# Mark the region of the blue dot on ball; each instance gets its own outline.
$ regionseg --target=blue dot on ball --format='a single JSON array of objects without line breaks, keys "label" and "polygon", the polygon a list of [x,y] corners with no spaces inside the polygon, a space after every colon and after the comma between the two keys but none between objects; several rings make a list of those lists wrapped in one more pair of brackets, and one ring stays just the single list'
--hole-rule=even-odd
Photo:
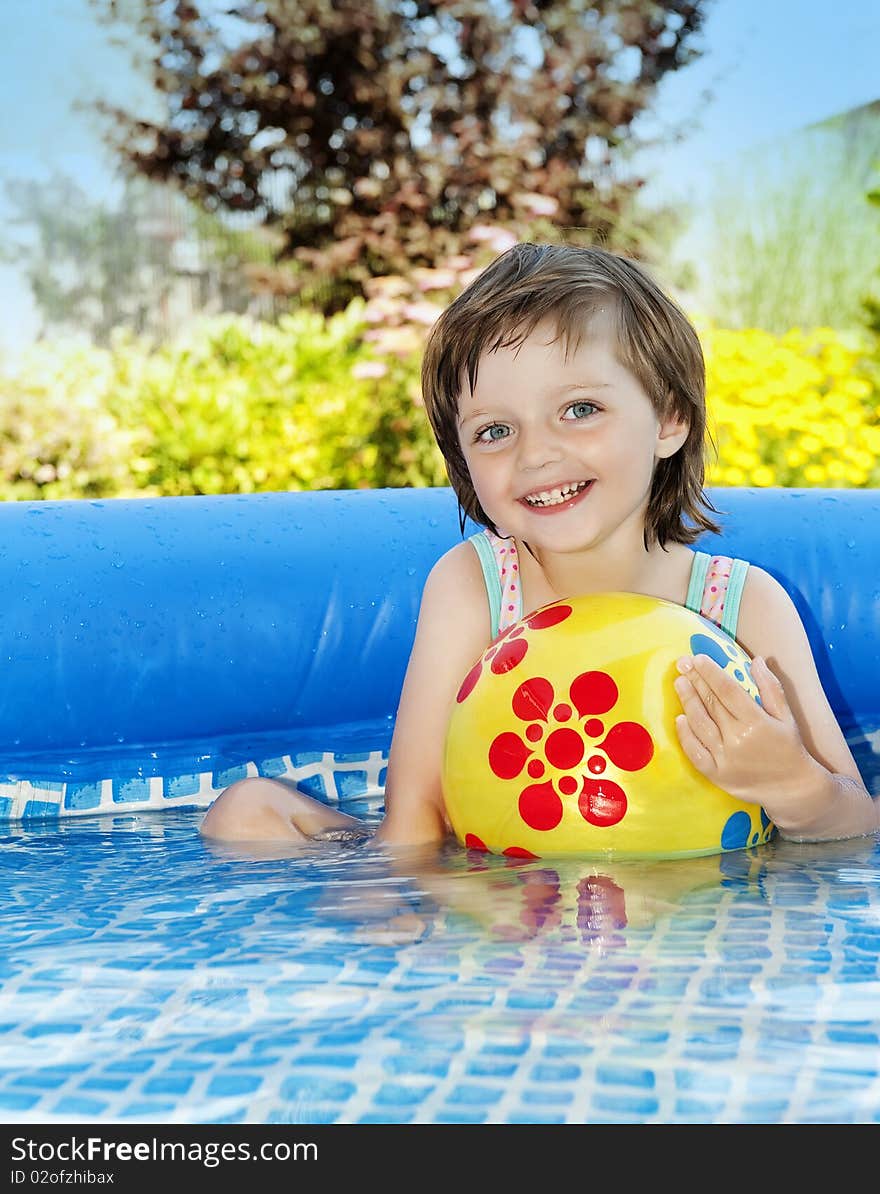
[{"label": "blue dot on ball", "polygon": [[692,654],[703,654],[708,656],[722,668],[726,668],[731,657],[727,652],[723,644],[716,639],[705,634],[697,633],[690,636],[690,642]]},{"label": "blue dot on ball", "polygon": [[[736,661],[739,665],[733,673],[738,682],[743,683],[747,677],[751,682],[752,676],[750,662],[747,656],[738,652],[736,646],[730,641],[726,642],[708,634],[696,633],[690,636],[690,646],[693,655],[702,654],[708,656],[720,667],[726,670],[732,661]],[[760,707],[762,702],[759,694],[754,693],[753,698]]]},{"label": "blue dot on ball", "polygon": [[730,816],[724,826],[721,837],[721,845],[724,850],[734,850],[741,849],[747,846],[751,832],[751,820],[747,813],[739,811]]}]

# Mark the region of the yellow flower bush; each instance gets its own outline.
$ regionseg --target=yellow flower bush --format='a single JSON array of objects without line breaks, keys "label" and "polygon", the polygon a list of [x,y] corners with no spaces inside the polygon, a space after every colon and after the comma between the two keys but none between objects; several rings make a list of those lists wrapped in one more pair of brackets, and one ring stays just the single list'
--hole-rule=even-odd
[{"label": "yellow flower bush", "polygon": [[[446,485],[446,474],[419,398],[420,343],[387,343],[376,334],[367,306],[359,300],[330,319],[306,309],[271,324],[224,316],[202,323],[171,344],[160,346],[120,333],[109,350],[66,344],[38,343],[15,368],[0,366],[0,500],[231,493],[279,490]],[[731,331],[698,324],[706,358],[710,425],[719,453],[708,465],[710,486],[863,487],[880,485],[879,371],[859,338],[823,328],[774,336],[762,331]]]},{"label": "yellow flower bush", "polygon": [[708,478],[709,485],[843,488],[880,486],[880,427],[877,415],[878,394],[867,359],[868,345],[858,333],[848,334],[826,328],[807,330],[796,328],[778,337],[760,330],[735,331],[697,325],[706,358],[709,425],[718,449],[717,459],[709,461]]}]

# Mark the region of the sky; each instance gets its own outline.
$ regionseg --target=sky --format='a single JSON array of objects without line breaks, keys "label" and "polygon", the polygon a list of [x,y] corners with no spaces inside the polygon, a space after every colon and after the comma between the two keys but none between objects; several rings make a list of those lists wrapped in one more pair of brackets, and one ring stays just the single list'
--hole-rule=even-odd
[{"label": "sky", "polygon": [[[717,171],[741,153],[839,113],[880,98],[880,2],[870,0],[709,0],[701,40],[704,53],[695,64],[668,75],[661,83],[655,108],[646,129],[670,129],[684,121],[689,129],[685,139],[643,159],[649,181],[645,197],[660,200],[699,196]],[[146,112],[150,96],[132,69],[130,53],[109,45],[107,32],[97,24],[88,0],[0,0],[0,211],[6,212],[4,180],[19,178],[42,180],[57,170],[70,174],[97,199],[118,194],[111,157],[101,142],[94,120],[75,103],[99,97]],[[14,354],[36,334],[37,319],[21,272],[12,264],[0,268],[0,350]]]}]

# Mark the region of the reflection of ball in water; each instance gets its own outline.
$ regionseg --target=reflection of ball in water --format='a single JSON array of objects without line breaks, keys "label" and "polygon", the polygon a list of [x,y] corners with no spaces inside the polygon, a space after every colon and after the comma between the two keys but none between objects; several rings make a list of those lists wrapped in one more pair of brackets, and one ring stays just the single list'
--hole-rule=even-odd
[{"label": "reflection of ball in water", "polygon": [[677,604],[635,594],[595,594],[552,603],[534,612],[497,637],[464,679],[449,723],[444,754],[443,789],[447,811],[459,841],[470,847],[519,857],[612,852],[620,856],[684,856],[716,853],[767,842],[774,831],[762,809],[734,800],[698,772],[683,753],[674,725],[682,707],[674,688],[677,657],[688,654],[708,654],[759,701],[748,657],[732,639],[705,619]]}]

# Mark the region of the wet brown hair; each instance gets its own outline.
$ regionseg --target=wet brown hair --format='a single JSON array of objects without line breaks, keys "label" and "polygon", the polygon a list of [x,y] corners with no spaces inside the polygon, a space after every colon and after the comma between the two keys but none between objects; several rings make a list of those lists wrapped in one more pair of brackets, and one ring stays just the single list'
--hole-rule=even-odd
[{"label": "wet brown hair", "polygon": [[600,308],[610,311],[619,361],[638,379],[660,418],[673,414],[689,421],[689,433],[683,446],[672,457],[656,462],[645,525],[645,544],[692,543],[704,532],[721,530],[709,515],[718,513],[704,492],[706,449],[711,442],[706,421],[704,358],[698,336],[688,318],[636,261],[597,248],[519,243],[499,256],[447,307],[431,329],[422,361],[421,382],[426,410],[460,507],[462,531],[465,517],[498,533],[476,497],[462,452],[457,425],[459,397],[465,378],[473,392],[481,355],[502,348],[518,348],[542,320],[553,318],[566,350],[574,350]]}]

